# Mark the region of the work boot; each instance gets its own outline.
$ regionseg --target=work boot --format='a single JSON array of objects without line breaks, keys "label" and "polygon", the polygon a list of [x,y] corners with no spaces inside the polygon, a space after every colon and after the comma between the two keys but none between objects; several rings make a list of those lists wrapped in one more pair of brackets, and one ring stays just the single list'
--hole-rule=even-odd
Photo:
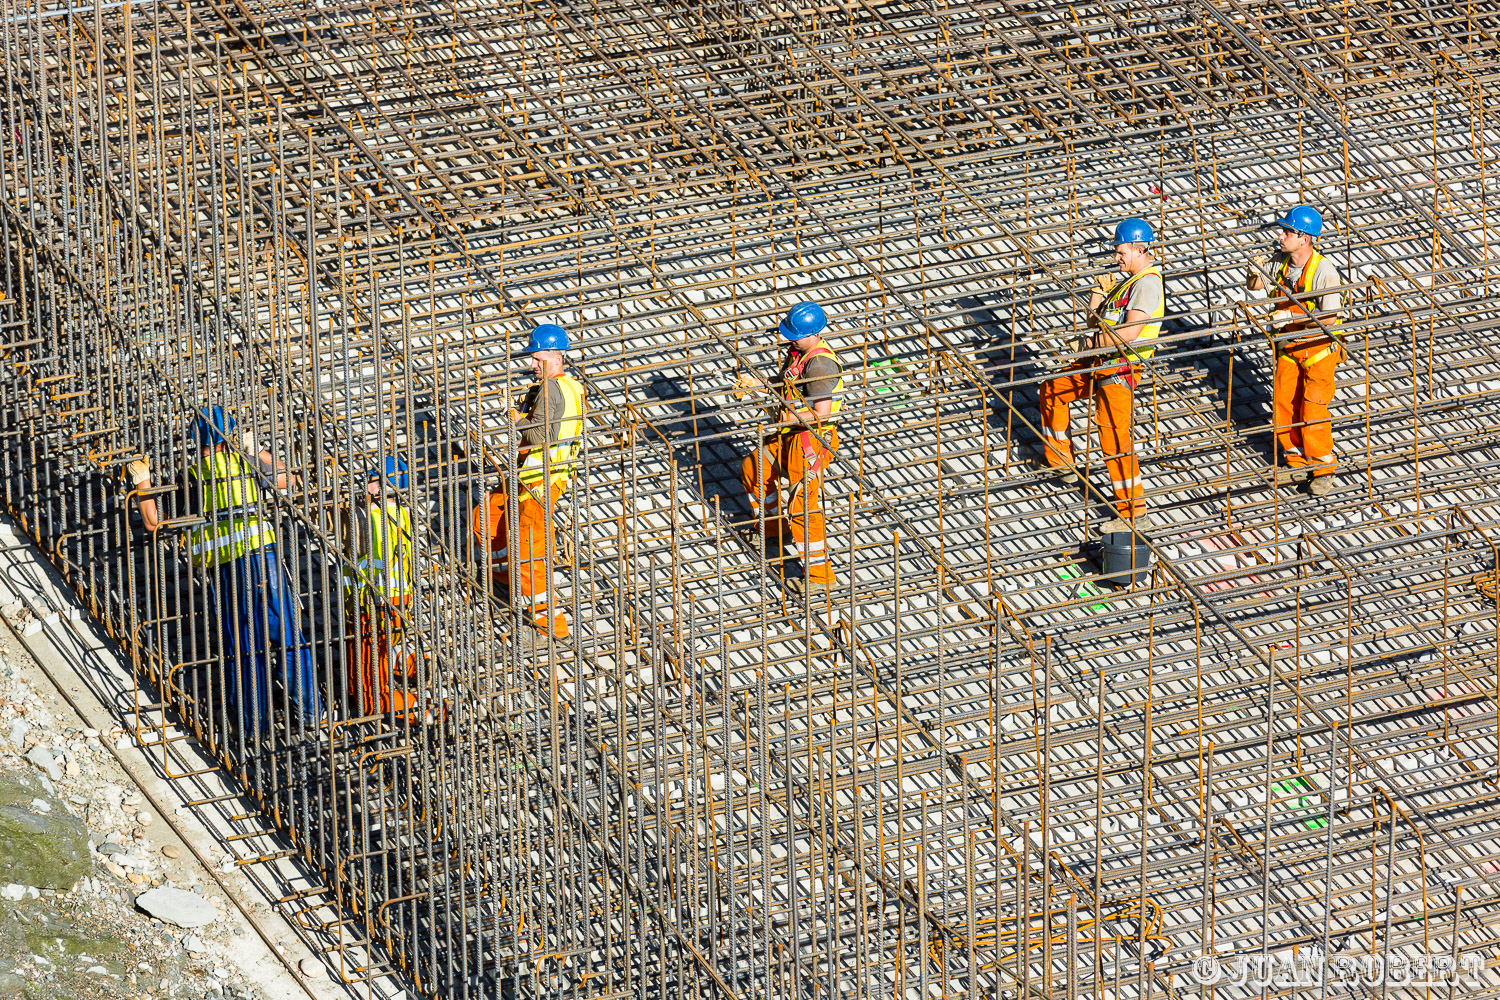
[{"label": "work boot", "polygon": [[1104,523],[1100,528],[1101,534],[1127,533],[1132,531],[1132,526],[1135,531],[1144,531],[1155,526],[1154,518],[1147,512],[1139,515],[1132,520],[1124,516],[1118,516]]},{"label": "work boot", "polygon": [[555,639],[561,640],[569,637],[570,630],[564,613],[560,612],[553,615],[545,608],[534,611],[532,623],[539,633],[549,634]]},{"label": "work boot", "polygon": [[1322,497],[1333,491],[1335,487],[1333,475],[1321,475],[1312,477],[1308,482],[1307,491],[1311,496]]}]

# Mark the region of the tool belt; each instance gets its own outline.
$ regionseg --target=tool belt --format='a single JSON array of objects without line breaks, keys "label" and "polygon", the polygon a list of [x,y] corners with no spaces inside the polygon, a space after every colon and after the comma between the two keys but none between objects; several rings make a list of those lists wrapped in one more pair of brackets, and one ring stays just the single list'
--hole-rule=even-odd
[{"label": "tool belt", "polygon": [[1340,362],[1346,359],[1347,355],[1341,342],[1331,338],[1325,346],[1304,357],[1299,358],[1290,352],[1301,350],[1317,346],[1318,340],[1305,344],[1292,343],[1285,349],[1278,348],[1277,355],[1298,364],[1301,368],[1306,369],[1322,361],[1332,355],[1338,354],[1336,361]]},{"label": "tool belt", "polygon": [[1116,384],[1123,384],[1133,392],[1139,382],[1139,374],[1136,367],[1127,362],[1112,371],[1102,371],[1095,373],[1095,384],[1100,387]]}]

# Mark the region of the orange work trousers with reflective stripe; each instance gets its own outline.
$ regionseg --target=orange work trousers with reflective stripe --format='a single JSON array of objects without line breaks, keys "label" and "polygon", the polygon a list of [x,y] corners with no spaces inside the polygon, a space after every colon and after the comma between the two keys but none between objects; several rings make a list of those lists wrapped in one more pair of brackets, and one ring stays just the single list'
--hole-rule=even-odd
[{"label": "orange work trousers with reflective stripe", "polygon": [[[1335,392],[1335,371],[1344,354],[1341,346],[1324,342],[1292,347],[1277,355],[1274,387],[1273,420],[1279,446],[1291,468],[1309,467],[1315,477],[1335,473],[1336,464],[1329,406]],[[1331,352],[1310,364],[1306,361],[1331,346]]]},{"label": "orange work trousers with reflective stripe", "polygon": [[348,671],[350,692],[360,715],[374,715],[378,713],[395,713],[399,718],[418,702],[417,682],[418,662],[415,651],[406,641],[407,620],[402,610],[406,601],[397,602],[397,611],[364,603],[350,626],[355,634],[348,647]]},{"label": "orange work trousers with reflective stripe", "polygon": [[[1040,391],[1040,413],[1046,461],[1050,467],[1062,467],[1073,461],[1073,451],[1070,434],[1070,403],[1086,397],[1091,399],[1107,470],[1111,480],[1117,512],[1123,517],[1138,517],[1146,512],[1142,479],[1132,437],[1133,388],[1104,371],[1095,373],[1080,370],[1067,372],[1042,384]],[[1138,378],[1138,366],[1131,366],[1132,379]]]},{"label": "orange work trousers with reflective stripe", "polygon": [[[567,481],[552,484],[545,492],[540,486],[521,490],[517,505],[519,537],[513,551],[508,526],[508,495],[502,490],[491,493],[485,503],[476,506],[472,514],[472,529],[489,551],[491,570],[500,586],[508,587],[510,563],[512,557],[518,560],[517,581],[521,606],[541,609],[548,606],[551,581],[551,567],[547,560],[547,534],[550,530],[553,507],[567,486]],[[533,491],[546,497],[546,504],[539,503]]]},{"label": "orange work trousers with reflective stripe", "polygon": [[[818,429],[818,436],[802,431],[790,430],[769,439],[742,461],[742,481],[753,510],[758,513],[763,503],[768,527],[781,520],[779,481],[785,479],[792,494],[783,521],[792,537],[791,553],[802,559],[809,581],[832,583],[835,577],[828,564],[825,521],[821,501],[823,475],[838,446],[836,427],[827,425]],[[832,448],[823,447],[817,436],[828,441]]]}]

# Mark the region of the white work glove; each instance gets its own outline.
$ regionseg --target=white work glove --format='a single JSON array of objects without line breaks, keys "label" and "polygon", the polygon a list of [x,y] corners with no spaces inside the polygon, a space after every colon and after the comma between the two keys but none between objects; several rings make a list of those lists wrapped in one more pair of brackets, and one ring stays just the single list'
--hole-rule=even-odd
[{"label": "white work glove", "polygon": [[256,439],[255,434],[253,430],[246,430],[242,435],[240,440],[242,446],[245,451],[253,456],[259,456],[259,450]]},{"label": "white work glove", "polygon": [[150,482],[149,458],[144,457],[127,463],[124,468],[125,475],[133,484],[138,489]]}]

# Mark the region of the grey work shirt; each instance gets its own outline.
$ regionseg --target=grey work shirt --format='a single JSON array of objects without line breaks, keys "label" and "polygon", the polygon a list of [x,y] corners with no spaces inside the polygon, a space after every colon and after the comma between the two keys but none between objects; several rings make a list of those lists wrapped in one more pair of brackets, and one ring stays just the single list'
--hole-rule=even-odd
[{"label": "grey work shirt", "polygon": [[[808,360],[795,384],[799,387],[804,400],[810,405],[822,400],[831,400],[834,395],[841,372],[839,365],[830,354],[818,354]],[[795,383],[788,378],[784,366],[782,377],[783,385],[789,387]]]},{"label": "grey work shirt", "polygon": [[525,417],[517,424],[523,446],[537,448],[557,443],[561,433],[561,427],[566,410],[566,403],[563,390],[555,378],[546,378],[530,387],[520,408]]},{"label": "grey work shirt", "polygon": [[1140,311],[1149,318],[1155,315],[1155,311],[1164,303],[1164,288],[1161,276],[1154,274],[1145,274],[1134,281],[1129,287],[1125,309],[1125,317],[1122,317],[1122,322],[1128,322],[1127,318],[1130,311]]}]

